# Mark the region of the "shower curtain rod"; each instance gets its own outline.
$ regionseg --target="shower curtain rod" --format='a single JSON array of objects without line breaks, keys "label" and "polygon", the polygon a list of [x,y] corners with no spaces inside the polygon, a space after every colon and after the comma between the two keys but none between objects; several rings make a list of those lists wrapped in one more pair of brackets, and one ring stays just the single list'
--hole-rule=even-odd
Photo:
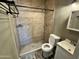
[{"label": "shower curtain rod", "polygon": [[18,7],[22,7],[26,8],[37,9],[44,10],[53,11],[55,10],[43,8],[31,7],[28,6],[16,5]]}]

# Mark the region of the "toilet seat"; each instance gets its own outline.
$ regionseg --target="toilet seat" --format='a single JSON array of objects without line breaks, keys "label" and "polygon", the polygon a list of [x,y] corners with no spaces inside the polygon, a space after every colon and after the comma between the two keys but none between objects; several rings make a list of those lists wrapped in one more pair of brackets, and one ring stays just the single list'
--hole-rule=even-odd
[{"label": "toilet seat", "polygon": [[48,52],[52,50],[53,46],[49,43],[44,43],[42,46],[42,50],[46,52]]}]

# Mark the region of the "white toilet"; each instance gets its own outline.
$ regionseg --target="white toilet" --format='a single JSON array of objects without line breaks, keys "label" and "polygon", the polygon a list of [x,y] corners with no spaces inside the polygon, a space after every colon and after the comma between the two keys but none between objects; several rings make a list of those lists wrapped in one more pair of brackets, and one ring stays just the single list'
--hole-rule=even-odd
[{"label": "white toilet", "polygon": [[49,41],[49,43],[46,43],[42,44],[42,49],[43,53],[48,54],[50,53],[48,52],[52,52],[51,51],[56,44],[60,39],[60,37],[54,34],[50,34]]}]

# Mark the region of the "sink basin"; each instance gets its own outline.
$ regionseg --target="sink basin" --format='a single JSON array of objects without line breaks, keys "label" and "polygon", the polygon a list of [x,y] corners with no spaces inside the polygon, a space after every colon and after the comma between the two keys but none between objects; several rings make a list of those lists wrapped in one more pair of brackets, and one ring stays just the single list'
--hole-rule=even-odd
[{"label": "sink basin", "polygon": [[75,46],[69,42],[65,41],[62,41],[58,43],[57,44],[68,52],[73,55],[75,50]]}]

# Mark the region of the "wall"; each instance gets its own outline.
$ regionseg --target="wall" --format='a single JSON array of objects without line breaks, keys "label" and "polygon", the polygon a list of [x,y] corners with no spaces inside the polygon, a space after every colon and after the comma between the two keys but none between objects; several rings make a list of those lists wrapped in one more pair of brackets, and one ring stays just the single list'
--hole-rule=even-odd
[{"label": "wall", "polygon": [[[32,42],[38,42],[43,40],[44,38],[44,13],[45,15],[44,10],[33,9],[20,7],[18,8],[20,13],[19,16],[19,18],[20,16],[25,23],[26,21],[26,26],[30,27],[29,28],[28,30],[30,31],[29,37],[31,34],[32,38]],[[39,8],[37,7],[43,8],[44,6],[44,0],[17,0],[16,2],[17,4],[31,7],[36,7]]]},{"label": "wall", "polygon": [[31,7],[42,7],[43,9],[44,5],[44,1],[46,0],[16,0],[16,3],[20,5],[23,5]]},{"label": "wall", "polygon": [[[46,10],[45,15],[45,42],[47,42],[49,38],[50,34],[54,33],[53,32],[54,24],[54,11],[52,11]],[[55,3],[54,0],[44,0],[46,1],[45,6],[45,8],[54,10],[55,9],[54,4]]]},{"label": "wall", "polygon": [[[18,59],[19,57],[18,56],[18,52],[16,48],[15,41],[16,39],[14,31],[16,30],[14,30],[15,28],[15,19],[13,19],[13,18],[10,14],[6,14],[6,11],[2,9],[4,7],[0,5],[0,7],[3,7],[1,8],[0,9],[0,28],[1,26],[0,31],[0,59]],[[7,6],[5,4],[2,5]],[[1,2],[1,4],[2,4],[2,3]]]},{"label": "wall", "polygon": [[56,0],[55,7],[56,7],[55,14],[55,22],[54,33],[60,36],[61,36],[62,40],[63,39],[67,38],[74,41],[77,41],[79,37],[79,32],[71,31],[67,29],[66,28],[69,16],[71,12],[72,11],[79,10],[78,6],[79,8],[79,6],[78,2],[77,2],[73,4],[72,5],[72,0]]}]

